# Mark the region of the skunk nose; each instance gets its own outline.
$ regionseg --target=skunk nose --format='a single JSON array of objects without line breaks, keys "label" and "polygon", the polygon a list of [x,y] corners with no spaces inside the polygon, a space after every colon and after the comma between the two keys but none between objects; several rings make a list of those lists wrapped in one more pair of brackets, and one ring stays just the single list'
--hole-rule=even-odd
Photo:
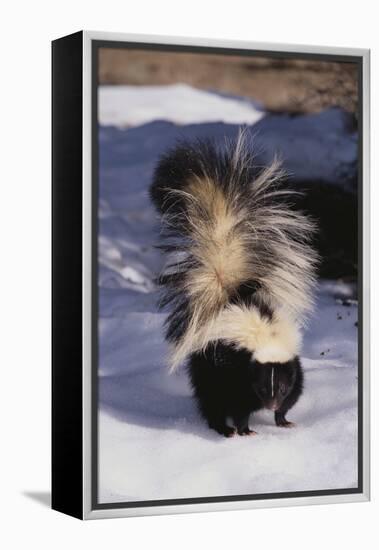
[{"label": "skunk nose", "polygon": [[266,405],[266,408],[272,411],[276,411],[279,407],[278,403],[277,403],[276,399],[275,399],[268,401]]}]

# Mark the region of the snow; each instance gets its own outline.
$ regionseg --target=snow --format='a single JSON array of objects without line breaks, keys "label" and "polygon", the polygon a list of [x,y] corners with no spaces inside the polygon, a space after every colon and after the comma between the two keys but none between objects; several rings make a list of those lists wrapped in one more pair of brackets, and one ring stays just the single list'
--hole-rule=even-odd
[{"label": "snow", "polygon": [[[236,130],[235,125],[203,124],[183,126],[155,121],[132,129],[100,128],[99,247],[99,377],[100,402],[99,425],[99,499],[100,503],[192,497],[349,488],[357,486],[357,307],[352,286],[338,281],[320,281],[314,313],[305,332],[302,359],[305,372],[305,392],[287,417],[298,425],[293,429],[276,428],[270,411],[259,412],[251,418],[251,427],[259,433],[253,437],[226,439],[209,430],[197,412],[184,368],[172,375],[168,374],[165,361],[167,349],[162,330],[165,314],[157,312],[158,295],[153,280],[163,262],[155,246],[159,237],[159,223],[148,198],[147,190],[156,158],[179,135],[232,135]],[[155,117],[162,118],[164,104],[161,111],[156,107]],[[145,89],[147,105],[154,103]],[[120,116],[116,123],[126,121]]]},{"label": "snow", "polygon": [[[154,89],[149,93],[146,88],[117,86],[113,87],[99,87],[99,117],[102,124],[100,131],[101,155],[106,157],[108,174],[113,170],[123,191],[123,182],[120,178],[120,168],[128,168],[130,176],[150,177],[152,164],[158,157],[179,138],[188,139],[212,137],[222,142],[227,138],[235,138],[242,123],[249,125],[257,163],[265,165],[278,153],[283,163],[283,167],[295,184],[314,183],[326,183],[356,194],[358,136],[349,114],[335,107],[319,113],[295,116],[284,114],[266,114],[258,110],[252,103],[193,89],[186,85],[183,101],[174,101],[176,86],[171,87],[168,93]],[[132,166],[143,165],[138,167],[136,173],[132,175]],[[208,98],[201,101],[198,95]],[[128,200],[124,192],[122,200]]]},{"label": "snow", "polygon": [[262,151],[260,159],[263,163],[268,162],[273,155],[279,151],[286,170],[297,182],[317,181],[330,184],[356,193],[358,134],[355,128],[352,115],[338,108],[330,108],[322,112],[296,116],[284,114],[267,115],[253,127],[258,145]]},{"label": "snow", "polygon": [[225,439],[209,430],[197,413],[184,369],[173,375],[167,374],[164,359],[167,350],[162,337],[163,315],[155,312],[155,293],[141,305],[138,312],[131,311],[126,296],[123,303],[119,301],[117,291],[103,296],[110,317],[102,317],[100,323],[101,354],[100,399],[101,403],[100,426],[100,501],[104,502],[310,490],[355,487],[357,482],[357,391],[356,306],[344,307],[336,304],[334,292],[330,292],[327,285],[321,284],[315,314],[305,334],[303,361],[305,372],[305,393],[287,417],[298,425],[291,430],[276,428],[270,411],[262,411],[253,416],[250,426],[259,433],[256,437]]},{"label": "snow", "polygon": [[185,124],[218,121],[235,124],[254,124],[264,116],[264,112],[258,109],[249,101],[243,101],[206,92],[184,84],[175,84],[164,86],[130,86],[126,85],[112,86],[101,86],[99,90],[99,120],[101,125],[134,126],[145,124],[155,120],[162,120],[171,121],[177,124]]}]

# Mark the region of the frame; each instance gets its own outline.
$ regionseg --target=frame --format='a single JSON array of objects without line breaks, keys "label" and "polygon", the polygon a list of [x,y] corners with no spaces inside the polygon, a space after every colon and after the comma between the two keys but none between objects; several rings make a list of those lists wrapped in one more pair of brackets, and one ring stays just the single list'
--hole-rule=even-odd
[{"label": "frame", "polygon": [[[192,38],[132,35],[85,31],[53,41],[53,118],[53,292],[52,483],[52,508],[82,519],[92,519],[160,514],[365,501],[369,499],[369,400],[370,396],[369,363],[370,300],[369,259],[369,50],[211,40]],[[360,279],[358,284],[358,484],[355,488],[308,491],[163,499],[100,503],[98,499],[98,294],[98,241],[98,155],[97,118],[98,52],[100,47],[183,52],[200,52],[246,56],[258,55],[264,57],[347,61],[357,64],[359,97],[358,136],[358,206]]]}]

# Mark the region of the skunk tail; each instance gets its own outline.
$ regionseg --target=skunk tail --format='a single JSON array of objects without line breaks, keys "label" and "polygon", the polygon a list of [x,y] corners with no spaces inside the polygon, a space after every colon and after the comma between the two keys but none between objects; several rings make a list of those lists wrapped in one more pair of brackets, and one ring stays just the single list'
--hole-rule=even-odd
[{"label": "skunk tail", "polygon": [[176,367],[190,353],[204,348],[215,336],[215,325],[227,308],[253,297],[260,310],[274,312],[280,309],[301,325],[312,305],[311,289],[314,283],[314,272],[317,256],[309,244],[314,230],[314,223],[302,213],[294,210],[288,202],[292,193],[281,186],[283,173],[277,159],[264,169],[255,167],[252,154],[247,147],[243,131],[234,144],[227,144],[222,150],[209,141],[183,142],[163,157],[158,164],[150,191],[152,200],[162,216],[164,244],[160,247],[169,255],[167,265],[158,282],[164,287],[162,306],[171,305],[172,309],[167,321],[167,338],[173,345],[172,368]]}]

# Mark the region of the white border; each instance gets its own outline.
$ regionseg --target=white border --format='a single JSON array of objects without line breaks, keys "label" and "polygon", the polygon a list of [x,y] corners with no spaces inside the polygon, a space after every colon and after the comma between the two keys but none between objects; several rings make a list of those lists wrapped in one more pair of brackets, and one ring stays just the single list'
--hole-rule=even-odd
[{"label": "white border", "polygon": [[363,491],[368,501],[370,498],[370,390],[371,392],[370,379],[370,298],[371,285],[370,276],[370,50],[364,50],[362,54],[363,63],[362,72],[362,160],[363,171],[362,176],[362,237],[363,241],[362,248],[362,265],[363,277],[362,286],[363,318],[362,318],[364,330],[362,340],[362,360],[363,366],[362,370],[363,380],[363,402],[362,406],[363,422]]},{"label": "white border", "polygon": [[[370,135],[369,131],[370,113],[369,77],[370,65],[370,51],[366,49],[281,44],[195,38],[175,37],[84,31],[83,36],[83,332],[83,519],[94,519],[184,513],[306,505],[368,501],[370,497],[370,447],[369,443],[370,429],[370,371],[369,367],[370,355],[370,314],[369,213],[370,208],[369,187]],[[91,250],[91,187],[91,118],[91,85],[91,40],[198,46],[243,49],[248,50],[337,55],[362,57],[363,63],[363,153],[362,157],[363,167],[363,298],[364,323],[363,346],[363,494],[353,494],[283,498],[215,503],[185,504],[92,510],[91,497],[92,474],[91,469],[91,329],[92,325],[91,302],[92,265]]]}]

